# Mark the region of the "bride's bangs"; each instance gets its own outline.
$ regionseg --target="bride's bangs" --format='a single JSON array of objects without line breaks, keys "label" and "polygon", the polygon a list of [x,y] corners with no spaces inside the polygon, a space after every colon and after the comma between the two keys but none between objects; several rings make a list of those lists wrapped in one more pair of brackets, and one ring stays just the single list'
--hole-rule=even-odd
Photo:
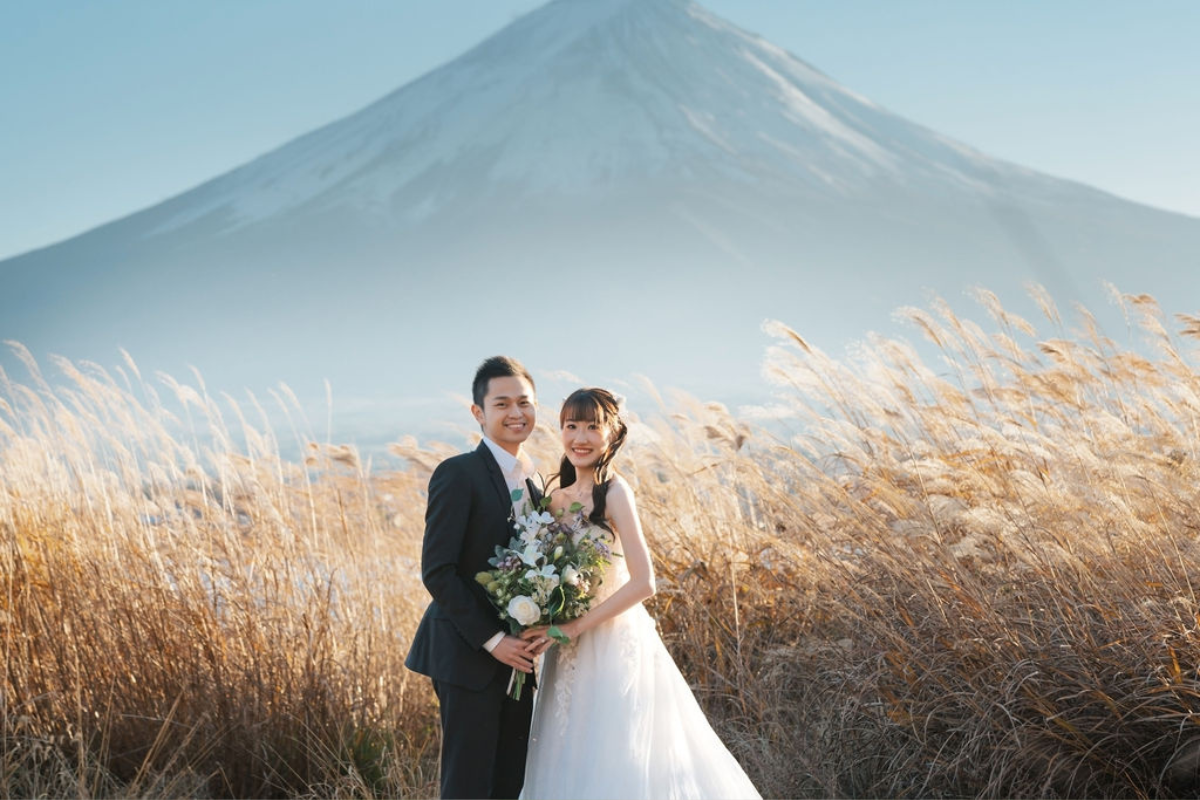
[{"label": "bride's bangs", "polygon": [[609,421],[598,398],[594,394],[583,392],[576,392],[570,397],[565,402],[560,412],[560,426],[570,421],[605,424]]}]

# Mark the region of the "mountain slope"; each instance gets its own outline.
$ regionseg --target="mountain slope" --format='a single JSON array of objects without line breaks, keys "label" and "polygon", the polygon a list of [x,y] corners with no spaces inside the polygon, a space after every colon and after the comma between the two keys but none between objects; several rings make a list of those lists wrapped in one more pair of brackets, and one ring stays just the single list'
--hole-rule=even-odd
[{"label": "mountain slope", "polygon": [[208,214],[227,212],[232,228],[304,208],[316,212],[343,207],[393,223],[420,222],[440,209],[478,196],[481,185],[490,196],[513,191],[591,193],[653,178],[694,184],[731,179],[761,188],[860,199],[869,198],[883,186],[924,192],[996,193],[1002,184],[1052,201],[1064,184],[994,160],[891,114],[843,88],[807,64],[691,4],[674,0],[561,0],[521,20],[457,60],[354,115],[302,138],[189,194],[181,209],[153,233],[173,230]]},{"label": "mountain slope", "polygon": [[684,0],[557,0],[518,20],[467,53],[365,108],[160,205],[48,248],[0,263],[0,337],[19,339],[35,349],[111,363],[121,345],[145,365],[177,373],[194,363],[216,387],[261,387],[281,380],[319,394],[322,376],[365,403],[459,390],[478,359],[505,350],[543,367],[563,368],[600,380],[638,372],[730,400],[755,390],[763,317],[782,318],[828,349],[873,329],[892,331],[889,314],[897,305],[923,302],[927,286],[957,300],[967,285],[989,284],[1010,300],[1024,281],[1041,281],[1060,299],[1100,304],[1099,280],[1171,297],[1195,297],[1200,221],[1128,203],[1093,189],[997,161],[874,105],[788,53]]}]

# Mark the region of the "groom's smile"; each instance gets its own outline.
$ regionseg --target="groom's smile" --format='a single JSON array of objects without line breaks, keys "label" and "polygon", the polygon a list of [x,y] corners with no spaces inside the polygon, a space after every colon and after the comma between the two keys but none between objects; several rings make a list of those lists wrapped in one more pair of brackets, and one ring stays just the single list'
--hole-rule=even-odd
[{"label": "groom's smile", "polygon": [[509,452],[516,454],[533,429],[536,419],[535,393],[532,385],[521,376],[491,377],[482,406],[472,406],[472,412],[479,423],[485,436]]}]

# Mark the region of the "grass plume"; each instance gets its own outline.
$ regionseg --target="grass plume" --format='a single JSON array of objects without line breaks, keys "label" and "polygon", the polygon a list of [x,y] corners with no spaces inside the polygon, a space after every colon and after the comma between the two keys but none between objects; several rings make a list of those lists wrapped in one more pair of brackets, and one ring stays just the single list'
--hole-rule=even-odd
[{"label": "grass plume", "polygon": [[[902,312],[929,345],[874,338],[849,359],[832,359],[785,325],[773,323],[765,373],[780,388],[770,427],[680,395],[641,415],[617,466],[634,485],[660,583],[651,607],[669,647],[717,728],[766,796],[1171,797],[1200,789],[1200,608],[1197,604],[1200,378],[1192,353],[1200,322],[1181,316],[1174,334],[1150,297],[1119,297],[1149,339],[1146,348],[1119,348],[1079,309],[1080,330],[1068,332],[1049,296],[1034,290],[1049,336],[980,291],[988,327],[957,316],[944,302]],[[95,365],[55,364],[71,383],[52,388],[27,353],[28,385],[0,375],[0,635],[5,667],[0,707],[0,792],[13,795],[427,796],[436,792],[437,713],[427,681],[404,671],[402,660],[426,598],[417,572],[428,471],[455,448],[406,439],[391,445],[406,469],[378,471],[351,447],[314,443],[301,418],[293,426],[305,457],[285,460],[256,397],[244,404],[162,376],[166,403],[128,357],[114,377]],[[542,465],[557,463],[557,433],[543,421],[529,443]],[[272,400],[294,413],[297,403],[282,389]]]}]

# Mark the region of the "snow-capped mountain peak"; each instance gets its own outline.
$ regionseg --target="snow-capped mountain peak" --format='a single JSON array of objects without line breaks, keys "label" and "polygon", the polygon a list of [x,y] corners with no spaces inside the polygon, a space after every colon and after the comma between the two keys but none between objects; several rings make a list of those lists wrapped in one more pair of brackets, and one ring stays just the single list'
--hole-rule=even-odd
[{"label": "snow-capped mountain peak", "polygon": [[685,0],[557,0],[521,18],[461,56],[355,114],[298,139],[198,189],[153,231],[161,234],[215,213],[230,230],[288,211],[347,207],[387,224],[414,223],[464,200],[547,192],[592,193],[651,182],[696,182],[714,178],[852,196],[877,192],[881,183],[988,191],[992,178],[1006,167],[873,105],[791,54]]},{"label": "snow-capped mountain peak", "polygon": [[[34,350],[107,363],[120,345],[136,355],[143,369],[181,374],[194,363],[213,387],[312,382],[323,376],[355,392],[396,398],[453,388],[480,357],[507,351],[545,365],[597,376],[643,374],[720,399],[757,380],[762,318],[784,319],[823,349],[887,326],[897,305],[924,305],[926,288],[957,298],[968,285],[988,284],[1008,305],[1027,280],[1041,283],[1063,303],[1078,299],[1097,307],[1099,278],[1163,297],[1195,298],[1200,221],[1156,211],[994,159],[879,107],[795,56],[685,0],[556,0],[515,21],[466,53],[364,108],[157,206],[0,265],[0,337],[21,340]],[[579,347],[580,333],[595,337],[593,350]]]}]

